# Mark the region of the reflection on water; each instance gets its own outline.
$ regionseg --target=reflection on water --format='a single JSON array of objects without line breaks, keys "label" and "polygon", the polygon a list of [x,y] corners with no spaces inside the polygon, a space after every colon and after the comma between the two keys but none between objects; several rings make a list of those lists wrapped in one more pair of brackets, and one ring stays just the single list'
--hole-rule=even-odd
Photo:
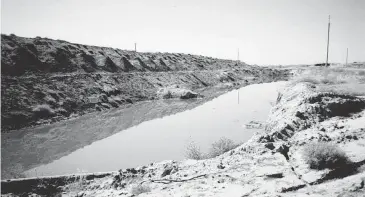
[{"label": "reflection on water", "polygon": [[[161,117],[186,110],[197,106],[205,100],[181,100],[177,101],[171,100],[161,100],[149,102],[142,102],[127,106],[123,108],[114,109],[106,112],[100,112],[86,115],[70,120],[47,125],[24,129],[5,134],[2,134],[2,147],[1,151],[2,171],[2,178],[15,178],[21,176],[20,173],[40,165],[49,163],[73,152],[96,141],[100,140],[133,126],[145,121]],[[41,171],[40,173],[34,175],[42,175]]]},{"label": "reflection on water", "polygon": [[2,154],[2,171],[8,172],[11,167],[24,172],[27,176],[54,175],[74,173],[79,171],[93,172],[108,171],[148,164],[152,162],[170,159],[179,160],[184,159],[184,153],[186,146],[191,139],[201,146],[202,151],[207,151],[210,144],[223,136],[232,139],[236,142],[243,142],[248,140],[256,129],[247,130],[243,125],[252,120],[265,121],[271,106],[271,102],[275,101],[277,94],[277,88],[284,86],[284,81],[275,83],[261,84],[247,86],[240,89],[238,99],[238,90],[232,91],[216,98],[197,107],[204,100],[174,101],[157,101],[141,103],[122,109],[117,109],[83,116],[77,119],[31,129],[14,132],[3,137]]}]

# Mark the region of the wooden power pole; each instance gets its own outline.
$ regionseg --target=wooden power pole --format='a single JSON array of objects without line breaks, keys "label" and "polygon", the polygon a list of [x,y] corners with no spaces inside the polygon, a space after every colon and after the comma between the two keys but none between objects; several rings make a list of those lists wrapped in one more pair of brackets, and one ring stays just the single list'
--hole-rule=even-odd
[{"label": "wooden power pole", "polygon": [[326,66],[330,66],[328,64],[329,48],[329,43],[330,29],[330,14],[329,17],[328,26],[328,30],[327,45],[327,51],[326,62]]},{"label": "wooden power pole", "polygon": [[346,53],[346,67],[347,65],[347,61],[349,57],[349,48],[347,48]]}]

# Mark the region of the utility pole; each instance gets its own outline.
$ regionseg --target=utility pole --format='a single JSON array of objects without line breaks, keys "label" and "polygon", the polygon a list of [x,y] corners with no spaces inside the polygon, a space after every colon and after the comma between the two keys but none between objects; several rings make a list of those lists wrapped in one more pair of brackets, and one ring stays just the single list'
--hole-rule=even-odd
[{"label": "utility pole", "polygon": [[349,48],[347,48],[346,53],[346,67],[347,65],[347,61],[349,57]]},{"label": "utility pole", "polygon": [[239,66],[239,47],[237,50],[237,55],[236,66]]},{"label": "utility pole", "polygon": [[330,29],[330,16],[329,14],[328,28],[328,32],[327,47],[327,51],[326,62],[326,66],[330,66],[328,64],[329,48],[329,43]]},{"label": "utility pole", "polygon": [[137,52],[137,43],[135,43],[135,52]]}]

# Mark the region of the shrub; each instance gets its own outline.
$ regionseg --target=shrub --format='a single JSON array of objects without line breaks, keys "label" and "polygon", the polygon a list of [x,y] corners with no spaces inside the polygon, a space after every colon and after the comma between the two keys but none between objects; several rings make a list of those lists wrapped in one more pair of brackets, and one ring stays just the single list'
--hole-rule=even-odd
[{"label": "shrub", "polygon": [[212,144],[208,155],[209,155],[210,159],[211,158],[218,156],[235,148],[239,146],[239,144],[235,144],[231,139],[228,139],[224,137],[220,139]]},{"label": "shrub", "polygon": [[222,137],[222,138],[212,144],[208,154],[204,154],[200,149],[193,141],[188,144],[186,151],[186,158],[191,159],[199,160],[213,158],[231,150],[239,146],[239,144],[235,144],[231,139],[228,139],[224,137]]},{"label": "shrub", "polygon": [[85,185],[87,185],[87,180],[85,175],[79,174],[81,175],[78,175],[73,179],[66,180],[66,184],[63,188],[64,191],[68,193],[74,193],[79,191],[82,190]]},{"label": "shrub", "polygon": [[331,169],[340,168],[344,166],[350,162],[348,158],[344,152],[336,145],[331,143],[322,142],[318,142],[316,143],[311,143],[305,146],[303,152],[303,156],[306,163],[313,169],[317,169],[319,170],[327,168]]},{"label": "shrub", "polygon": [[191,159],[197,160],[201,160],[205,158],[204,154],[201,152],[200,147],[198,147],[193,141],[189,143],[186,149],[186,158]]},{"label": "shrub", "polygon": [[138,184],[133,186],[132,185],[131,193],[134,195],[138,195],[142,193],[150,192],[151,190],[151,188],[147,185]]}]

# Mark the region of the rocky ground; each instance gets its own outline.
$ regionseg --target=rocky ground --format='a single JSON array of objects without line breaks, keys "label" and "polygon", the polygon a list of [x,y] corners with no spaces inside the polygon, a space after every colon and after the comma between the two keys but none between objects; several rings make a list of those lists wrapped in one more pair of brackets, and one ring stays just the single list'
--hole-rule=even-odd
[{"label": "rocky ground", "polygon": [[1,35],[1,104],[1,132],[6,132],[29,126],[53,122],[93,112],[114,108],[139,101],[175,97],[179,97],[183,99],[197,97],[202,89],[206,87],[224,87],[228,89],[236,86],[287,79],[289,70],[277,70],[255,66],[251,66],[241,62],[187,54],[167,53],[143,53],[104,47],[90,46],[43,38],[25,38],[12,35]]},{"label": "rocky ground", "polygon": [[[72,176],[2,181],[2,192],[4,196],[27,194],[70,196],[211,196],[291,196],[365,196],[365,97],[353,96],[317,91],[316,85],[305,82],[292,84],[279,94],[276,104],[273,108],[264,130],[237,148],[212,159],[201,160],[165,161],[131,169],[124,169],[117,172],[89,175]],[[349,162],[336,168],[312,169],[304,159],[304,148],[308,143],[319,142],[337,144],[348,156]]]}]

